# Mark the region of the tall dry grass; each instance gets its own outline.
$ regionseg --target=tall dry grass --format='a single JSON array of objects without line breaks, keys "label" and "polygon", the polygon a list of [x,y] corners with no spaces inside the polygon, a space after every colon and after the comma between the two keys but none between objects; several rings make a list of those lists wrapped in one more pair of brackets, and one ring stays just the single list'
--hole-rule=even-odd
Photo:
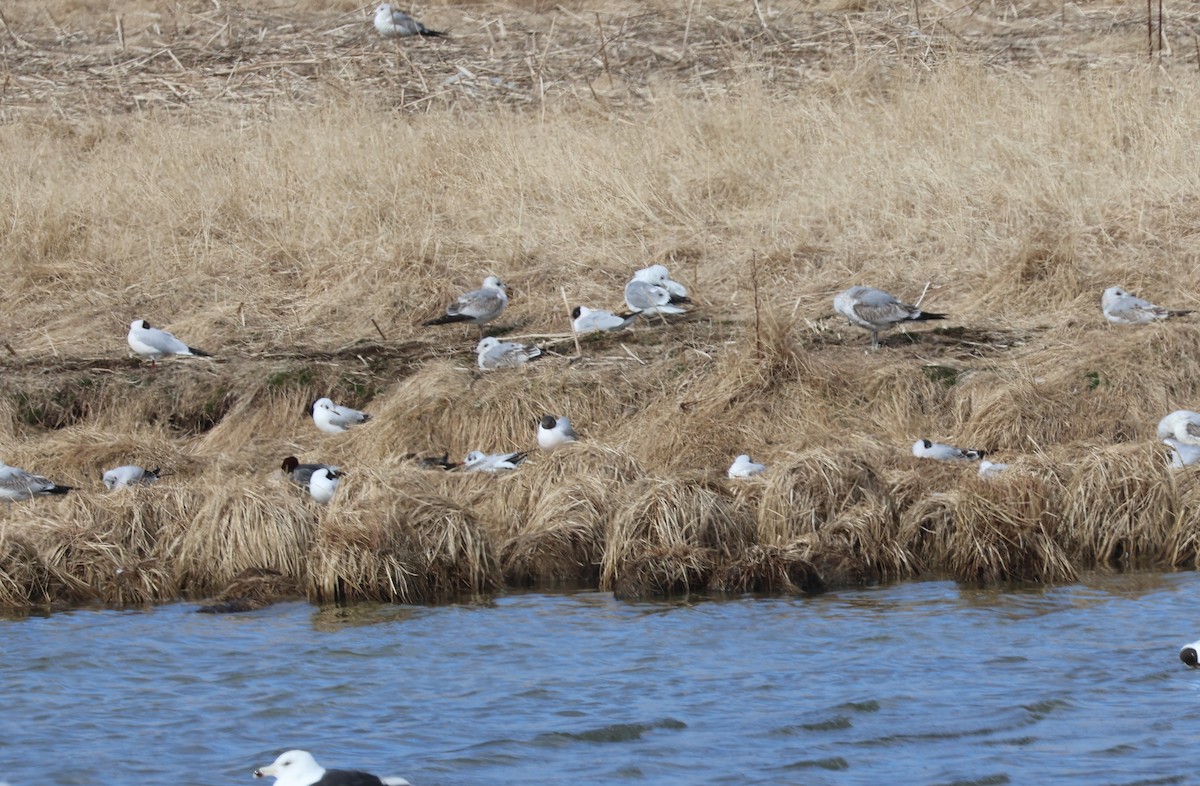
[{"label": "tall dry grass", "polygon": [[[603,66],[591,12],[533,4],[431,6],[425,16],[452,15],[464,31],[445,47],[386,48],[354,31],[366,18],[356,6],[299,5],[291,27],[255,6],[231,10],[231,42],[207,9],[178,6],[175,23],[130,20],[159,6],[125,9],[126,53],[162,38],[193,62],[195,104],[127,113],[64,84],[52,102],[10,104],[0,130],[0,264],[5,280],[0,446],[5,461],[80,487],[67,498],[0,506],[0,603],[149,602],[214,595],[246,576],[271,575],[317,599],[426,600],[491,592],[505,584],[598,585],[627,596],[679,591],[779,592],[942,573],[968,581],[1067,580],[1090,565],[1195,565],[1196,492],[1190,470],[1169,472],[1153,426],[1168,410],[1199,405],[1196,318],[1137,328],[1110,327],[1099,314],[1099,291],[1114,283],[1175,308],[1195,307],[1200,286],[1193,227],[1200,221],[1200,179],[1193,162],[1200,121],[1196,70],[1170,59],[1146,69],[1123,38],[1079,70],[1067,36],[1056,60],[990,65],[989,52],[1010,52],[1014,27],[947,17],[971,37],[918,54],[901,15],[856,43],[821,26],[880,13],[815,4],[807,32],[797,11],[716,2],[702,18],[672,4],[604,6],[601,25],[628,25]],[[544,344],[548,357],[524,369],[481,374],[474,365],[472,327],[420,328],[451,298],[493,272],[511,286],[512,302],[495,329]],[[653,261],[667,264],[696,301],[688,318],[573,343],[565,303],[619,309],[628,273]],[[23,91],[41,58],[118,46],[113,32],[80,33],[82,5],[18,3],[0,37]],[[832,316],[831,295],[852,283],[874,284],[952,316],[946,325],[891,332],[873,354],[865,335]],[[422,471],[405,455],[532,449],[538,416],[568,414],[584,439],[502,478]],[[319,66],[276,77],[293,99],[258,100],[255,92],[202,93],[213,63],[243,47],[249,58],[289,51],[307,36]],[[400,112],[388,85],[435,93],[430,79],[490,47],[497,76],[520,81],[527,103],[442,96]],[[125,333],[137,316],[217,355],[215,360],[163,362],[156,372],[126,359]],[[284,455],[342,464],[351,474],[325,509],[271,475]],[[1014,467],[994,481],[909,456],[918,436],[989,449]],[[305,408],[322,394],[373,413],[373,421],[342,436],[317,433]],[[542,92],[530,92],[529,54],[478,20],[488,16],[547,33]],[[174,471],[156,487],[105,496],[98,474],[129,461]],[[740,451],[770,465],[768,476],[744,483],[726,481],[723,470]],[[337,63],[373,72],[369,80],[337,77]],[[803,60],[805,35],[821,38],[816,63]],[[239,38],[254,23],[279,34]],[[128,75],[150,80],[149,62]]]}]

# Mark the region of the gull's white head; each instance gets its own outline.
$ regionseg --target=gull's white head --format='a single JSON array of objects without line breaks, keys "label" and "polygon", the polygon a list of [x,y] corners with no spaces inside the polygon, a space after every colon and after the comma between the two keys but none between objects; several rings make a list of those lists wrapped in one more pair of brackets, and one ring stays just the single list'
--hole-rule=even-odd
[{"label": "gull's white head", "polygon": [[476,464],[485,459],[485,455],[481,451],[473,450],[466,454],[464,461],[464,465],[471,466]]},{"label": "gull's white head", "polygon": [[314,410],[319,409],[327,410],[331,411],[335,409],[335,406],[331,399],[324,397],[314,402],[313,407]]},{"label": "gull's white head", "polygon": [[490,275],[484,279],[483,288],[488,289],[498,289],[502,291],[506,291],[506,285],[497,277],[493,275]]},{"label": "gull's white head", "polygon": [[1119,286],[1115,286],[1105,289],[1102,295],[1102,307],[1107,309],[1113,304],[1120,299],[1128,296],[1129,293]]},{"label": "gull's white head", "polygon": [[477,354],[483,354],[493,349],[499,345],[499,340],[494,337],[489,336],[482,339],[478,344],[476,350]]},{"label": "gull's white head", "polygon": [[279,755],[271,765],[255,770],[253,774],[255,778],[260,778],[272,776],[276,779],[275,786],[306,786],[320,780],[326,772],[315,760],[311,754],[302,750],[290,750]]},{"label": "gull's white head", "polygon": [[151,329],[150,323],[142,319],[135,319],[130,323],[131,330],[147,330]]},{"label": "gull's white head", "polygon": [[912,445],[912,452],[915,457],[923,457],[926,451],[931,448],[933,443],[927,439],[919,439]]}]

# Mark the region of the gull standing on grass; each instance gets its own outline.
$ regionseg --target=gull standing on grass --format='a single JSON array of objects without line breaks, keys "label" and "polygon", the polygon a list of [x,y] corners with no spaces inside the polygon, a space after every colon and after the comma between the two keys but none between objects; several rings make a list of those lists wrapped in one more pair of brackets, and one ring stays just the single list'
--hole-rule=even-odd
[{"label": "gull standing on grass", "polygon": [[910,321],[941,320],[946,318],[945,314],[925,312],[914,305],[903,303],[890,294],[879,289],[865,286],[853,286],[834,297],[834,308],[849,320],[851,324],[870,331],[873,350],[879,348],[878,333],[900,323]]},{"label": "gull standing on grass", "polygon": [[282,461],[281,468],[286,477],[300,486],[307,487],[314,472],[319,469],[327,469],[336,472],[340,467],[318,463],[300,463],[295,456],[288,456]]},{"label": "gull standing on grass", "polygon": [[1200,445],[1200,413],[1187,410],[1177,410],[1163,417],[1157,425],[1157,436],[1161,441],[1172,437],[1183,444]]},{"label": "gull standing on grass", "polygon": [[331,399],[324,397],[314,402],[311,412],[315,424],[319,430],[328,433],[341,433],[370,419],[369,414],[343,406],[335,405]]},{"label": "gull standing on grass", "polygon": [[1101,301],[1102,309],[1107,320],[1116,324],[1145,324],[1164,319],[1191,314],[1192,310],[1169,310],[1132,295],[1120,287],[1113,286],[1104,290]]},{"label": "gull standing on grass", "polygon": [[942,461],[952,461],[961,460],[974,461],[982,459],[986,454],[985,450],[969,449],[962,449],[948,445],[934,442],[927,439],[919,439],[912,445],[912,452],[915,457],[932,459]]},{"label": "gull standing on grass", "polygon": [[320,467],[314,471],[310,477],[308,486],[309,492],[313,499],[319,503],[326,504],[331,500],[339,485],[341,478],[345,473],[339,470],[326,467]]},{"label": "gull standing on grass", "polygon": [[483,339],[483,325],[498,317],[504,310],[508,303],[506,287],[496,276],[488,276],[483,282],[482,288],[460,295],[446,309],[445,315],[423,322],[426,327],[461,322],[472,322],[478,326],[480,339]]},{"label": "gull standing on grass", "polygon": [[35,496],[64,495],[74,487],[59,485],[42,476],[30,473],[22,469],[10,466],[0,460],[0,499],[8,502],[26,500]]},{"label": "gull standing on grass", "polygon": [[541,418],[537,431],[537,443],[542,450],[550,452],[568,443],[575,442],[577,438],[577,434],[572,427],[568,418],[564,416],[556,418],[553,414],[547,414]]},{"label": "gull standing on grass", "polygon": [[577,306],[572,310],[573,326],[576,333],[580,334],[615,331],[628,327],[638,316],[637,312],[620,315],[615,315],[609,311],[589,308],[585,306]]},{"label": "gull standing on grass", "polygon": [[137,319],[132,322],[127,338],[128,344],[135,353],[142,357],[152,359],[152,368],[158,359],[168,356],[184,355],[188,356],[211,357],[210,353],[188,346],[168,332],[160,329],[154,328],[145,320]]},{"label": "gull standing on grass", "polygon": [[125,488],[137,485],[149,485],[155,483],[160,477],[161,469],[157,468],[150,470],[134,465],[123,465],[104,472],[102,478],[107,490],[112,491],[119,488]]},{"label": "gull standing on grass", "polygon": [[384,37],[406,37],[410,36],[441,37],[447,35],[443,32],[429,29],[405,12],[395,9],[391,4],[385,3],[379,5],[375,10],[374,23],[375,29]]},{"label": "gull standing on grass", "polygon": [[500,470],[509,470],[516,469],[529,455],[525,452],[486,454],[481,451],[473,450],[466,455],[463,465],[465,472],[496,472]]},{"label": "gull standing on grass", "polygon": [[766,470],[766,466],[752,461],[749,455],[742,454],[737,456],[727,471],[727,476],[731,479],[747,478],[762,474]]},{"label": "gull standing on grass", "polygon": [[380,777],[359,771],[341,770],[327,770],[319,765],[311,754],[302,750],[291,750],[279,755],[271,765],[254,770],[253,775],[255,779],[270,776],[276,778],[274,786],[410,786],[410,782],[403,778],[395,777]]},{"label": "gull standing on grass", "polygon": [[483,370],[493,370],[501,368],[519,366],[542,356],[542,350],[536,346],[510,342],[502,342],[493,337],[486,337],[479,342],[476,349],[478,367]]}]

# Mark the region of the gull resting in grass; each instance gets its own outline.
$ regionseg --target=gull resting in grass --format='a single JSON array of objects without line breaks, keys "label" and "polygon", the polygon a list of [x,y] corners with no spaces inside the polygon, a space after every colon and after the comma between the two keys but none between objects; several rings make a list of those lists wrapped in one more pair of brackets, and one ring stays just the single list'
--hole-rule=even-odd
[{"label": "gull resting in grass", "polygon": [[1172,437],[1183,444],[1200,445],[1200,413],[1188,410],[1178,410],[1170,413],[1162,418],[1157,425],[1157,436],[1161,441]]},{"label": "gull resting in grass", "polygon": [[637,312],[620,315],[616,315],[606,310],[592,309],[585,306],[577,306],[572,310],[573,326],[576,333],[583,334],[595,332],[604,332],[620,330],[629,326],[637,317]]},{"label": "gull resting in grass", "polygon": [[537,431],[537,440],[539,447],[547,452],[551,452],[565,444],[576,441],[577,435],[572,427],[568,418],[564,416],[556,418],[553,414],[547,414],[541,418]]},{"label": "gull resting in grass", "polygon": [[900,323],[912,321],[941,320],[946,318],[945,314],[925,312],[916,306],[903,303],[890,294],[879,289],[865,286],[854,286],[838,294],[834,299],[834,309],[847,318],[852,325],[868,330],[871,334],[872,349],[878,349],[878,333]]},{"label": "gull resting in grass", "polygon": [[345,473],[339,470],[326,467],[319,467],[311,474],[308,486],[309,492],[313,499],[322,504],[326,504],[331,500],[339,485],[341,478]]},{"label": "gull resting in grass", "polygon": [[536,346],[510,342],[503,342],[493,337],[485,337],[478,344],[476,348],[478,365],[480,369],[491,370],[522,365],[541,356],[543,351]]},{"label": "gull resting in grass", "polygon": [[516,469],[526,458],[528,454],[523,452],[488,454],[476,450],[468,453],[463,461],[464,472],[496,472],[500,470],[509,470]]},{"label": "gull resting in grass", "polygon": [[160,468],[148,470],[136,465],[124,465],[103,472],[103,481],[109,492],[119,488],[125,488],[137,485],[150,485],[158,480],[161,472]]},{"label": "gull resting in grass", "polygon": [[379,34],[384,37],[401,37],[414,36],[437,37],[446,36],[443,32],[429,29],[408,14],[395,8],[390,3],[379,4],[375,10],[374,25]]},{"label": "gull resting in grass", "polygon": [[927,439],[920,439],[913,443],[912,451],[913,455],[919,458],[924,458],[942,461],[969,460],[980,460],[987,452],[983,450],[969,449],[962,449],[948,445],[934,442]]},{"label": "gull resting in grass", "polygon": [[181,355],[186,356],[211,357],[210,353],[188,346],[167,331],[151,327],[147,321],[138,319],[132,322],[127,338],[130,348],[138,355],[152,360],[152,365],[156,365],[156,361],[164,357]]},{"label": "gull resting in grass", "polygon": [[286,477],[300,486],[308,487],[312,475],[318,469],[328,469],[336,472],[340,467],[318,463],[300,463],[295,456],[288,456],[282,461],[281,468]]},{"label": "gull resting in grass", "polygon": [[1172,448],[1172,457],[1171,466],[1177,469],[1192,465],[1200,461],[1200,445],[1190,444],[1182,442],[1174,438],[1170,437],[1162,441]]},{"label": "gull resting in grass", "polygon": [[1107,320],[1116,324],[1144,324],[1173,317],[1194,313],[1190,310],[1170,310],[1153,304],[1129,293],[1122,288],[1114,286],[1104,290],[1101,300],[1102,310]]},{"label": "gull resting in grass", "polygon": [[980,462],[978,475],[982,478],[992,478],[998,476],[1008,468],[1007,464],[988,461],[985,459]]},{"label": "gull resting in grass", "polygon": [[742,454],[737,456],[729,468],[727,474],[730,479],[747,478],[762,474],[766,470],[766,466],[752,461],[749,455]]},{"label": "gull resting in grass", "polygon": [[65,494],[73,488],[57,484],[42,476],[30,473],[22,469],[10,466],[0,460],[0,500],[11,502],[25,500],[35,496],[60,495]]},{"label": "gull resting in grass", "polygon": [[315,401],[312,407],[312,417],[318,429],[327,433],[341,433],[370,419],[369,414],[343,406],[335,405],[331,399],[324,397]]}]

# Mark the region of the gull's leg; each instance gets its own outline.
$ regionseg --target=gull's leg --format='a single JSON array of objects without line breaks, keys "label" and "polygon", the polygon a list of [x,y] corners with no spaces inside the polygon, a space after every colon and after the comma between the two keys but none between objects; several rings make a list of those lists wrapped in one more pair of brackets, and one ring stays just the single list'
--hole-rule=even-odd
[{"label": "gull's leg", "polygon": [[872,329],[871,332],[872,346],[872,350],[878,350],[879,346],[878,339],[878,334],[877,330]]}]

